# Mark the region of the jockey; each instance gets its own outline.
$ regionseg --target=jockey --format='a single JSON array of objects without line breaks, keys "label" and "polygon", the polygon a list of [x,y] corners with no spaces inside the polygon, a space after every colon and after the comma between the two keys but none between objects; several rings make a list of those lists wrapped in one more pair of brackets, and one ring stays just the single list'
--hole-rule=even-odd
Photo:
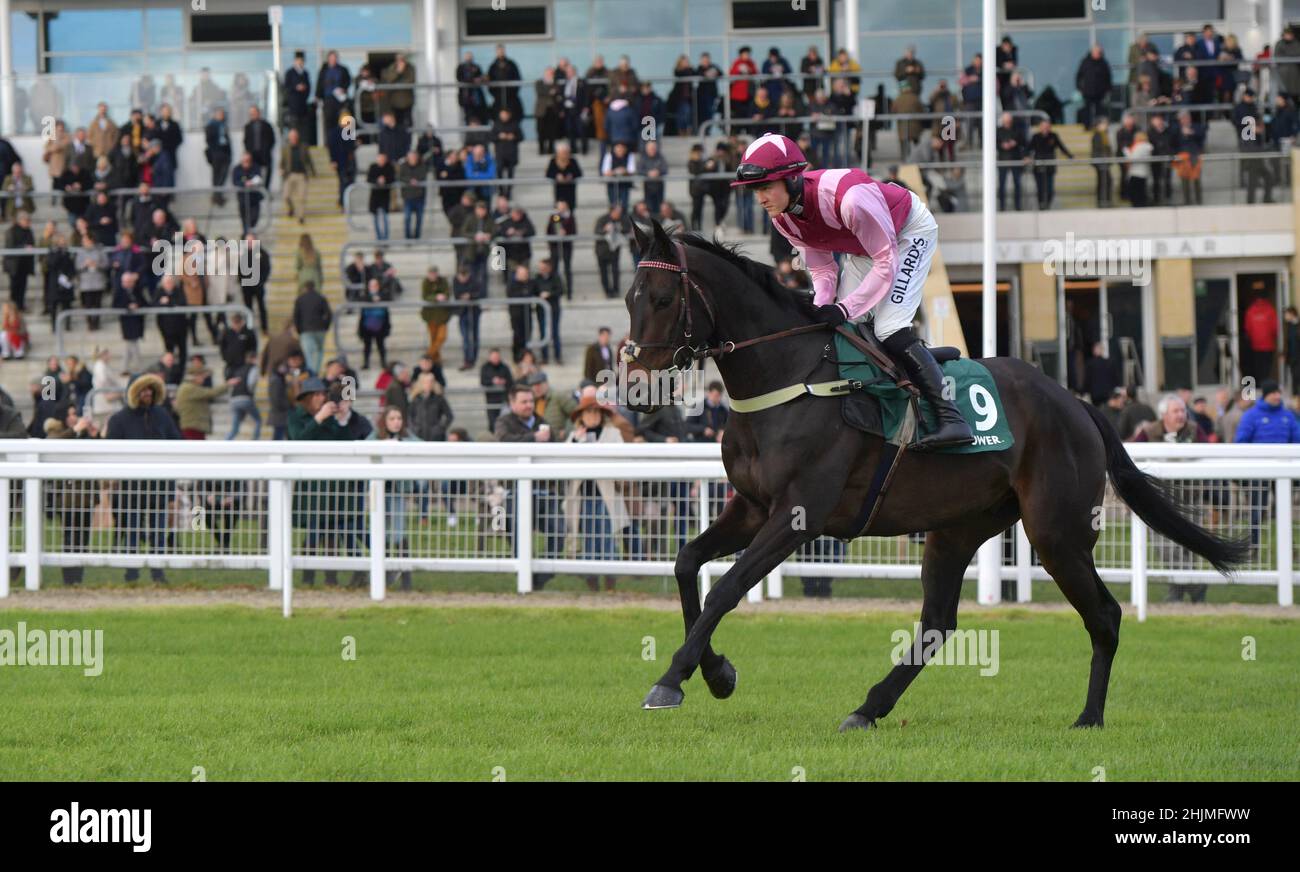
[{"label": "jockey", "polygon": [[[943,371],[912,328],[939,235],[933,215],[915,194],[900,186],[879,182],[857,168],[804,172],[808,164],[798,145],[785,136],[768,133],[756,139],[747,147],[731,187],[753,185],[758,202],[769,215],[774,226],[797,250],[813,281],[816,319],[834,327],[846,322],[862,322],[871,312],[874,333],[936,410],[937,430],[921,436],[917,447],[934,448],[973,443],[972,430],[954,403],[944,396]],[[843,255],[838,269],[833,253]]]}]

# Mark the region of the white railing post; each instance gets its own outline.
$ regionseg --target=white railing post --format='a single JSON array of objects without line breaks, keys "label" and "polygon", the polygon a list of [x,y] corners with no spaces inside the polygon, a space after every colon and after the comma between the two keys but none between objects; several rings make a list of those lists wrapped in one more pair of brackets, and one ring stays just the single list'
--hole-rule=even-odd
[{"label": "white railing post", "polygon": [[39,590],[41,579],[41,556],[43,541],[43,481],[38,478],[29,478],[24,480],[24,504],[23,508],[24,524],[24,585],[27,590]]},{"label": "white railing post", "polygon": [[386,581],[384,567],[386,539],[385,492],[385,481],[381,479],[372,479],[369,483],[370,511],[370,594],[371,600],[382,601],[385,595]]},{"label": "white railing post", "polygon": [[267,515],[266,519],[267,539],[268,574],[269,590],[282,590],[284,581],[283,531],[280,519],[284,508],[286,484],[283,480],[272,480],[267,483]]},{"label": "white railing post", "polygon": [[292,616],[293,572],[292,559],[293,527],[293,483],[278,478],[270,483],[280,488],[281,494],[280,503],[281,511],[278,517],[274,519],[278,532],[280,556],[279,560],[282,576],[282,604],[283,616],[287,618]]},{"label": "white railing post", "polygon": [[1032,553],[1030,544],[1022,521],[1015,524],[1015,546],[1017,602],[1032,602]]},{"label": "white railing post", "polygon": [[[528,478],[521,478],[515,481],[515,535],[517,570],[517,592],[521,594],[531,593],[533,589],[533,572],[532,568],[533,550],[533,481]],[[530,458],[521,458],[521,462],[528,463]]]},{"label": "white railing post", "polygon": [[977,597],[980,605],[998,605],[1001,601],[1002,537],[1000,532],[980,546],[977,556],[978,577],[977,588]]},{"label": "white railing post", "polygon": [[10,479],[0,479],[0,598],[8,597],[10,593],[10,508],[9,504],[10,490]]},{"label": "white railing post", "polygon": [[1147,569],[1147,527],[1135,512],[1130,512],[1131,526],[1130,535],[1132,572],[1131,589],[1131,599],[1137,610],[1139,623],[1146,620],[1148,600]]},{"label": "white railing post", "polygon": [[[712,482],[701,479],[698,483],[698,493],[697,497],[699,518],[699,533],[702,534],[709,525],[709,509],[710,505],[709,494],[709,486]],[[702,599],[707,596],[711,588],[711,576],[707,561],[701,565],[699,572],[700,595]]]},{"label": "white railing post", "polygon": [[767,596],[771,599],[783,599],[783,572],[780,565],[767,576]]},{"label": "white railing post", "polygon": [[1292,482],[1290,478],[1278,478],[1276,482],[1276,525],[1278,586],[1278,605],[1288,606],[1293,604],[1293,541]]}]

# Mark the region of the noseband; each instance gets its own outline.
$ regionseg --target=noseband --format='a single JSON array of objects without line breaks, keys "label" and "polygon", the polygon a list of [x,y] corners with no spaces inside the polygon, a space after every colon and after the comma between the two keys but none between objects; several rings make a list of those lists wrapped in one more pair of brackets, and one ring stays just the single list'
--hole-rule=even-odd
[{"label": "noseband", "polygon": [[623,348],[624,362],[645,364],[637,358],[639,353],[648,349],[673,349],[672,370],[690,370],[696,362],[710,357],[720,359],[725,355],[749,346],[794,335],[828,329],[830,325],[820,323],[801,326],[750,339],[739,341],[726,340],[715,346],[693,344],[694,328],[691,307],[691,291],[695,292],[708,315],[710,334],[716,326],[716,318],[713,306],[703,290],[689,275],[685,247],[680,240],[672,239],[678,262],[673,262],[644,259],[638,263],[638,268],[652,268],[677,272],[680,277],[679,311],[676,319],[674,333],[680,332],[682,339],[680,345],[674,342],[640,343],[629,341]]}]

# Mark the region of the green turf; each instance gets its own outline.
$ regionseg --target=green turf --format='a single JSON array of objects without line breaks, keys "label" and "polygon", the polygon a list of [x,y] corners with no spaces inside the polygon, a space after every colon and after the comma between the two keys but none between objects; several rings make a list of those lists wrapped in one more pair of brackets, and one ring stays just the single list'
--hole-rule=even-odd
[{"label": "green turf", "polygon": [[[200,765],[209,779],[491,779],[497,766],[507,779],[792,779],[801,771],[810,779],[1094,779],[1102,766],[1107,779],[1294,779],[1300,776],[1296,723],[1300,710],[1300,636],[1295,621],[1241,616],[1163,617],[1124,626],[1104,730],[1068,730],[1082,705],[1089,660],[1087,637],[1074,614],[966,613],[962,627],[999,631],[999,673],[981,678],[976,667],[930,666],[877,731],[839,736],[836,726],[888,667],[892,631],[911,627],[912,614],[826,615],[732,615],[716,638],[741,671],[738,691],[730,701],[713,701],[699,677],[685,684],[686,704],[679,710],[644,712],[638,706],[680,638],[680,616],[647,610],[360,608],[342,611],[302,611],[287,622],[271,610],[228,608],[67,612],[0,611],[0,627],[103,629],[107,661],[102,676],[87,679],[75,668],[0,666],[0,778],[189,780]],[[1242,638],[1257,641],[1257,660],[1242,660]],[[356,638],[357,660],[341,657],[344,636]],[[642,659],[647,635],[656,639],[658,660]]]}]

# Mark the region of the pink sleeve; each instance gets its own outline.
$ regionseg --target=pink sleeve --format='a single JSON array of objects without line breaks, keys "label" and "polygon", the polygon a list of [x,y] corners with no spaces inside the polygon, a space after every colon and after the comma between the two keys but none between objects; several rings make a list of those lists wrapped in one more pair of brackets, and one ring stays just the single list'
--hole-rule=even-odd
[{"label": "pink sleeve", "polygon": [[811,276],[814,292],[814,305],[831,305],[835,303],[838,280],[838,269],[832,254],[822,250],[796,247],[804,266]]},{"label": "pink sleeve", "polygon": [[841,218],[858,239],[873,263],[872,269],[859,286],[846,295],[839,303],[849,320],[860,317],[885,298],[894,280],[897,264],[897,240],[892,217],[883,196],[874,185],[858,185],[851,189],[841,201]]}]

